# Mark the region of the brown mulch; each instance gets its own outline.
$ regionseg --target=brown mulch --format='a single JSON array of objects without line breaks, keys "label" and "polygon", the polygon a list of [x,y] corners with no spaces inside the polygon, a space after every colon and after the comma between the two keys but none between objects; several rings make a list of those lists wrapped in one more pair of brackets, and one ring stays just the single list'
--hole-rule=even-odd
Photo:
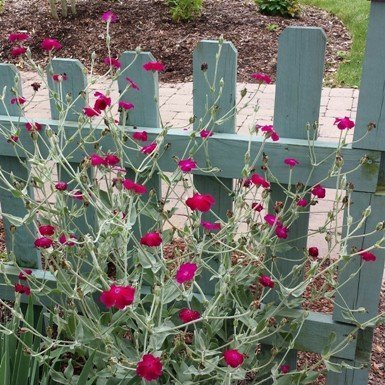
[{"label": "brown mulch", "polygon": [[103,12],[110,9],[119,16],[119,21],[111,26],[112,44],[112,55],[118,55],[125,50],[133,50],[139,46],[145,51],[151,51],[157,60],[163,61],[167,68],[160,80],[168,82],[190,81],[192,77],[192,51],[200,39],[218,39],[222,34],[226,40],[232,41],[238,50],[238,81],[250,81],[250,74],[255,71],[266,72],[274,78],[279,34],[288,26],[316,26],[324,29],[328,37],[328,44],[326,56],[326,68],[329,73],[335,71],[343,56],[343,52],[349,50],[351,41],[346,29],[338,19],[324,11],[304,6],[300,19],[287,19],[261,15],[252,0],[205,0],[202,15],[196,20],[183,23],[173,23],[164,0],[126,0],[122,1],[110,0],[77,0],[78,15],[61,18],[58,22],[50,17],[47,0],[7,0],[3,12],[0,16],[0,62],[8,61],[17,63],[10,55],[11,43],[7,41],[8,34],[20,30],[27,31],[32,37],[28,43],[37,62],[42,64],[48,56],[42,52],[39,46],[43,38],[49,37],[58,39],[63,46],[58,56],[80,59],[87,67],[90,63],[90,56],[93,49],[97,55],[96,69],[105,70],[103,60],[107,55],[105,44],[105,27],[100,18]]}]

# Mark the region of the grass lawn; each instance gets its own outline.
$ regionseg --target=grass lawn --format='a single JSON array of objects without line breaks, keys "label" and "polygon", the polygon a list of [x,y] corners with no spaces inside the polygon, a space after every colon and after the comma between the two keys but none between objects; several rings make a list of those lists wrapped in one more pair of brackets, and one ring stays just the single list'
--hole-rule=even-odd
[{"label": "grass lawn", "polygon": [[345,25],[348,29],[353,39],[351,52],[347,55],[334,77],[333,82],[336,86],[347,87],[359,86],[364,54],[369,12],[370,6],[370,2],[365,0],[300,0],[300,3],[321,8],[337,16]]}]

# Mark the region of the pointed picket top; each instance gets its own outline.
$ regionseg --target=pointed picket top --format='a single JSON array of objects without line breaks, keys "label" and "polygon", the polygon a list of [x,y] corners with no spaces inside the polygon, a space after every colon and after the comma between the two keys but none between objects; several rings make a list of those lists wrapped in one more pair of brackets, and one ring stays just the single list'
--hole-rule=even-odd
[{"label": "pointed picket top", "polygon": [[[49,87],[57,95],[56,99],[60,100],[59,104],[52,96],[50,97],[51,117],[57,121],[59,118],[61,109],[65,110],[67,106],[71,106],[66,116],[66,120],[71,121],[77,121],[80,113],[82,115],[82,110],[86,105],[86,100],[85,91],[87,87],[87,80],[85,74],[85,68],[77,59],[69,59],[55,58],[47,68],[47,78]],[[56,81],[53,79],[53,75],[60,75],[62,80]]]},{"label": "pointed picket top", "polygon": [[[142,67],[149,62],[155,62],[156,60],[150,52],[144,52],[138,53],[134,51],[126,51],[120,56],[121,68],[122,72],[118,79],[119,91],[122,95],[120,100],[134,105],[133,109],[128,111],[126,123],[128,125],[147,127],[159,127],[160,123],[159,112],[159,90],[158,73],[155,71],[147,71]],[[130,79],[134,84],[134,86],[130,85]]]},{"label": "pointed picket top", "polygon": [[[385,150],[385,111],[384,107],[385,99],[385,46],[384,42],[385,30],[385,25],[384,21],[385,15],[385,2],[372,2],[367,36],[365,56],[358,103],[356,125],[354,132],[354,141],[360,140],[357,143],[353,142],[354,148],[360,148],[376,150]],[[373,123],[375,126],[367,136],[368,125]]]},{"label": "pointed picket top", "polygon": [[5,89],[4,100],[0,102],[0,115],[8,116],[8,114],[11,116],[22,116],[23,114],[22,110],[17,102],[11,100],[22,96],[21,80],[19,72],[15,66],[11,64],[0,63],[0,95],[2,95]]},{"label": "pointed picket top", "polygon": [[279,43],[276,90],[274,113],[274,126],[279,135],[283,137],[297,139],[307,139],[306,126],[308,123],[312,124],[319,119],[320,106],[324,68],[324,62],[326,42],[326,36],[324,32],[321,28],[308,27],[289,27],[284,30],[279,39]]},{"label": "pointed picket top", "polygon": [[[199,42],[193,53],[193,111],[195,119],[194,125],[194,129],[201,129],[205,128],[219,132],[224,132],[233,133],[235,128],[236,120],[236,114],[235,110],[236,98],[237,60],[237,50],[231,42],[223,42],[204,40]],[[223,90],[220,96],[221,83],[223,80]],[[222,122],[217,121],[226,116],[226,120]],[[215,110],[215,117],[209,112]]]}]

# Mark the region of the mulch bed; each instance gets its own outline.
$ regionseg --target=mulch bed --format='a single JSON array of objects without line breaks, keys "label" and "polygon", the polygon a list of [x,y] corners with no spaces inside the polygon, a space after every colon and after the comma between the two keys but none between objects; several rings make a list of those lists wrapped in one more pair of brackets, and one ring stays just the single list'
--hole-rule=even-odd
[{"label": "mulch bed", "polygon": [[192,52],[198,41],[205,39],[217,39],[222,35],[237,47],[239,56],[238,69],[238,81],[250,81],[250,73],[257,71],[271,74],[274,80],[279,35],[287,26],[316,26],[324,29],[328,37],[328,44],[326,56],[326,70],[330,73],[334,72],[342,59],[344,51],[349,50],[351,40],[343,24],[335,17],[324,11],[304,6],[300,19],[287,19],[261,15],[252,0],[205,0],[202,15],[196,20],[183,23],[172,22],[168,8],[164,0],[126,0],[122,1],[110,0],[78,0],[77,6],[78,14],[58,21],[51,18],[47,0],[7,0],[4,11],[0,16],[0,27],[2,37],[0,47],[0,62],[8,61],[18,63],[10,55],[11,44],[6,39],[7,35],[18,30],[28,31],[32,37],[28,44],[36,61],[40,64],[44,63],[47,57],[41,50],[39,46],[43,38],[50,37],[58,39],[64,47],[57,56],[80,59],[86,66],[90,65],[90,52],[95,51],[97,55],[97,70],[102,71],[106,69],[102,63],[107,54],[105,43],[105,27],[100,18],[103,12],[110,9],[119,16],[119,21],[111,26],[112,44],[112,55],[118,55],[125,50],[133,50],[139,46],[145,51],[151,51],[155,57],[166,65],[166,70],[160,79],[165,82],[192,81]]}]

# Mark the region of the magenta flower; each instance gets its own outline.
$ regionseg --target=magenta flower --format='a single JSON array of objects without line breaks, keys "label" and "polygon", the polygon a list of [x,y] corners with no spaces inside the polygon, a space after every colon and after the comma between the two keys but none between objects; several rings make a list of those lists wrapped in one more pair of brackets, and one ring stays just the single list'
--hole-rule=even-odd
[{"label": "magenta flower", "polygon": [[191,158],[187,158],[189,159],[180,160],[178,163],[178,165],[181,171],[185,172],[189,172],[197,167],[197,163]]},{"label": "magenta flower", "polygon": [[308,201],[304,198],[301,198],[299,201],[298,199],[297,206],[302,207],[306,207],[308,205]]},{"label": "magenta flower", "polygon": [[146,131],[141,131],[143,132],[137,132],[133,133],[133,139],[140,141],[142,141],[144,142],[148,140],[148,135]]},{"label": "magenta flower", "polygon": [[310,247],[308,250],[309,257],[310,256],[314,258],[317,258],[319,254],[319,251],[317,247]]},{"label": "magenta flower", "polygon": [[335,125],[337,125],[338,129],[342,130],[349,129],[353,128],[355,125],[354,121],[351,120],[347,117],[343,117],[345,118],[335,118],[334,126]]},{"label": "magenta flower", "polygon": [[26,130],[29,132],[33,132],[37,131],[37,132],[41,131],[42,127],[43,126],[39,123],[34,122],[32,123],[29,122],[25,124]]},{"label": "magenta flower", "polygon": [[91,165],[95,167],[102,165],[106,165],[106,163],[105,159],[101,156],[97,154],[92,154],[90,157]]},{"label": "magenta flower", "polygon": [[201,314],[197,311],[196,311],[186,308],[182,309],[181,309],[179,313],[179,317],[184,324],[190,322],[194,321],[200,318],[201,316]]},{"label": "magenta flower", "polygon": [[281,365],[280,367],[280,371],[282,374],[286,374],[289,373],[290,369],[290,366],[287,364],[283,364],[285,365]]},{"label": "magenta flower", "polygon": [[151,247],[156,247],[161,245],[162,241],[162,239],[159,233],[157,232],[150,232],[141,237],[140,242],[143,246],[144,245]]},{"label": "magenta flower", "polygon": [[262,73],[255,73],[251,74],[251,77],[257,81],[258,83],[263,84],[261,83],[269,84],[271,83],[271,79],[269,75]]},{"label": "magenta flower", "polygon": [[103,22],[108,22],[113,23],[118,21],[118,16],[110,10],[107,11],[103,13],[101,18]]},{"label": "magenta flower", "polygon": [[68,184],[67,183],[62,181],[58,181],[55,185],[56,190],[60,191],[64,191],[67,190],[68,186]]},{"label": "magenta flower", "polygon": [[18,278],[21,280],[27,280],[27,276],[32,274],[32,270],[27,268],[25,269],[24,269],[19,273]]},{"label": "magenta flower", "polygon": [[52,236],[55,232],[55,227],[51,225],[42,225],[38,227],[38,229],[39,233],[43,236]]},{"label": "magenta flower", "polygon": [[243,364],[244,360],[244,355],[237,350],[235,349],[230,349],[223,352],[223,356],[225,361],[228,366],[230,366],[234,368],[238,367]]},{"label": "magenta flower", "polygon": [[95,92],[94,96],[98,97],[97,98],[94,104],[94,109],[97,111],[102,111],[106,109],[107,107],[111,106],[111,98],[107,96],[100,92]]},{"label": "magenta flower", "polygon": [[84,109],[83,107],[83,112],[87,117],[91,118],[97,116],[99,116],[101,112],[94,109],[90,107],[85,107]]},{"label": "magenta flower", "polygon": [[12,57],[17,57],[25,53],[28,50],[24,47],[12,47],[11,52]]},{"label": "magenta flower", "polygon": [[71,197],[76,200],[82,201],[83,199],[83,193],[79,190],[75,190],[77,191],[72,192]]},{"label": "magenta flower", "polygon": [[201,223],[202,227],[209,231],[217,231],[221,229],[221,224],[219,223],[212,222],[206,221],[202,221]]},{"label": "magenta flower", "polygon": [[372,262],[376,261],[376,256],[372,253],[368,251],[364,251],[361,249],[359,254],[362,258],[363,260],[368,262]]},{"label": "magenta flower", "polygon": [[316,196],[320,199],[324,198],[326,194],[326,190],[327,189],[323,188],[319,183],[312,188],[311,193]]},{"label": "magenta flower", "polygon": [[155,150],[157,146],[157,144],[156,143],[152,143],[148,145],[141,148],[140,152],[141,152],[147,155],[152,154]]},{"label": "magenta flower", "polygon": [[273,226],[282,226],[282,222],[276,216],[272,214],[268,214],[264,216],[264,219],[268,225]]},{"label": "magenta flower", "polygon": [[195,263],[189,263],[189,262],[181,265],[178,270],[176,274],[176,281],[180,284],[190,281],[194,279],[196,271],[197,271],[198,267]]},{"label": "magenta flower", "polygon": [[104,64],[114,68],[117,69],[121,68],[121,64],[119,60],[115,58],[111,57],[106,57],[104,60]]},{"label": "magenta flower", "polygon": [[123,101],[119,101],[119,107],[124,110],[130,110],[134,108],[134,104],[127,102]]},{"label": "magenta flower", "polygon": [[17,98],[12,98],[10,102],[11,102],[12,105],[15,104],[23,105],[26,101],[27,100],[23,97],[15,97]]},{"label": "magenta flower", "polygon": [[26,40],[31,36],[27,33],[21,32],[17,33],[11,33],[8,38],[10,42],[18,42]]},{"label": "magenta flower", "polygon": [[286,158],[285,160],[284,158],[284,163],[290,167],[294,167],[299,164],[298,160],[297,160],[294,158]]},{"label": "magenta flower", "polygon": [[252,184],[253,182],[257,187],[261,186],[266,189],[270,187],[270,184],[265,178],[258,174],[253,174],[251,177]]},{"label": "magenta flower", "polygon": [[263,209],[263,205],[259,203],[255,202],[253,202],[251,206],[253,210],[258,211],[256,212],[261,212]]},{"label": "magenta flower", "polygon": [[201,130],[200,133],[200,137],[203,138],[207,138],[213,136],[213,132],[211,130],[203,129],[205,130]]},{"label": "magenta flower", "polygon": [[259,277],[259,282],[262,286],[272,288],[274,288],[275,284],[274,281],[268,276],[264,275]]},{"label": "magenta flower", "polygon": [[73,239],[75,240],[77,239],[75,235],[73,234],[70,235],[68,240],[67,236],[65,234],[61,234],[59,238],[59,243],[63,245],[71,247],[75,246],[75,242],[74,242],[69,239]]},{"label": "magenta flower", "polygon": [[215,204],[215,200],[214,197],[209,194],[203,194],[195,193],[194,192],[193,197],[188,198],[185,203],[190,209],[194,211],[195,210],[202,212],[206,212],[210,210],[213,205]]},{"label": "magenta flower", "polygon": [[281,225],[281,226],[278,225],[275,230],[275,234],[276,234],[278,238],[282,239],[286,239],[288,236],[288,231],[287,227]]},{"label": "magenta flower", "polygon": [[39,237],[41,238],[37,238],[34,242],[35,247],[42,248],[48,248],[52,246],[53,244],[53,240],[47,237]]},{"label": "magenta flower", "polygon": [[19,136],[15,135],[11,135],[10,138],[11,141],[14,142],[18,142],[19,138]]},{"label": "magenta flower", "polygon": [[55,39],[49,38],[45,38],[41,44],[41,48],[46,51],[59,50],[62,48],[61,44]]},{"label": "magenta flower", "polygon": [[143,65],[144,70],[149,71],[160,72],[165,70],[165,65],[160,62],[155,61],[151,61],[146,63]]},{"label": "magenta flower", "polygon": [[24,294],[28,296],[30,295],[30,288],[27,286],[22,285],[18,283],[15,283],[14,288],[16,293]]},{"label": "magenta flower", "polygon": [[107,154],[104,159],[106,164],[106,165],[111,166],[115,166],[119,164],[120,163],[120,159],[117,155],[113,154]]},{"label": "magenta flower", "polygon": [[274,141],[278,141],[279,139],[279,137],[274,128],[272,125],[264,125],[266,126],[262,126],[261,129],[262,132],[265,133],[266,138],[270,138]]},{"label": "magenta flower", "polygon": [[67,76],[64,72],[63,74],[53,74],[52,77],[55,82],[59,82],[67,80]]},{"label": "magenta flower", "polygon": [[133,303],[135,295],[135,288],[131,286],[127,286],[111,285],[110,289],[106,291],[103,291],[100,297],[100,301],[107,307],[105,308],[110,308],[114,307],[120,310],[124,309],[125,307],[130,305]]},{"label": "magenta flower", "polygon": [[138,91],[141,89],[139,87],[131,78],[127,77],[126,76],[126,81],[129,83],[130,87]]},{"label": "magenta flower", "polygon": [[123,187],[127,190],[132,191],[136,194],[141,195],[146,193],[147,192],[147,188],[143,185],[138,184],[133,181],[130,179],[125,179],[123,182]]},{"label": "magenta flower", "polygon": [[140,362],[138,362],[136,370],[136,374],[140,377],[148,381],[152,381],[157,379],[162,376],[163,372],[163,366],[160,358],[156,357],[151,354],[145,354]]}]

